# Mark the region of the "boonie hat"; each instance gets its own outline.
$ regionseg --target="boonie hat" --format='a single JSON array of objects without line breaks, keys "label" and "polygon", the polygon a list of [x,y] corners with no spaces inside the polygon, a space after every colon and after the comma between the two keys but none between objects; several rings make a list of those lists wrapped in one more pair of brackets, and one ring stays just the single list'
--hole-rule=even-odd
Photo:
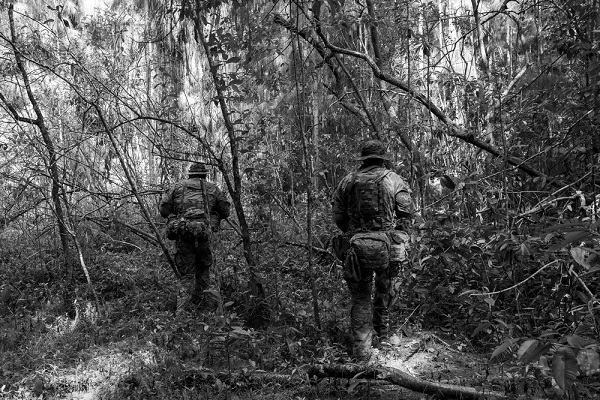
[{"label": "boonie hat", "polygon": [[189,168],[188,175],[192,176],[193,175],[207,175],[209,171],[207,167],[204,163],[193,163]]},{"label": "boonie hat", "polygon": [[375,158],[377,159],[390,160],[391,158],[390,154],[387,153],[385,145],[379,140],[370,140],[365,142],[361,150],[361,155],[356,159],[360,161]]}]

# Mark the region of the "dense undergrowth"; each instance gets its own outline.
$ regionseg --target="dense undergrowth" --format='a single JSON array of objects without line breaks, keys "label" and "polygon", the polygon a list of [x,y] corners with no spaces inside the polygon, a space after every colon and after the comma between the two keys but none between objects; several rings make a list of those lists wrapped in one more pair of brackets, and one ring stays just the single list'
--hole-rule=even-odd
[{"label": "dense undergrowth", "polygon": [[[74,286],[68,286],[61,275],[61,261],[55,253],[26,245],[34,241],[25,237],[6,239],[0,253],[0,392],[4,398],[59,398],[63,397],[111,399],[135,398],[330,398],[311,385],[295,385],[277,376],[302,376],[304,366],[348,361],[347,297],[339,266],[328,250],[329,226],[316,226],[324,233],[316,238],[317,285],[322,326],[318,327],[314,319],[305,250],[296,231],[285,235],[272,220],[270,225],[257,228],[259,265],[268,297],[256,299],[246,287],[247,279],[234,232],[226,228],[220,233],[210,303],[203,309],[176,313],[178,286],[157,248],[131,236],[92,232],[85,256],[93,288],[100,302],[99,310],[83,273],[77,273]],[[411,259],[395,282],[398,295],[392,308],[393,331],[408,337],[425,328],[449,339],[458,339],[472,351],[487,355],[491,363],[504,364],[512,379],[522,384],[529,379],[545,383],[554,396],[575,392],[582,397],[594,398],[600,389],[593,381],[600,371],[599,360],[600,314],[598,269],[598,223],[587,217],[563,215],[513,217],[510,226],[501,219],[482,224],[480,220],[453,220],[448,213],[414,226]],[[76,312],[69,316],[64,299],[72,297]],[[115,246],[127,242],[134,246]],[[268,374],[269,384],[261,380]]]}]

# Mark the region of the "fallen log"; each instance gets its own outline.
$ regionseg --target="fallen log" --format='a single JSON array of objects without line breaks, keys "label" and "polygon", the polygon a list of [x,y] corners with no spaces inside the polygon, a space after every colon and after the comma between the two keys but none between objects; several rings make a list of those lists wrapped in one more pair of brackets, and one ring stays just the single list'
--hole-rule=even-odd
[{"label": "fallen log", "polygon": [[319,379],[331,377],[336,378],[359,379],[373,379],[384,380],[395,385],[401,386],[410,390],[426,394],[437,395],[443,398],[454,398],[467,400],[474,399],[501,399],[507,396],[499,392],[488,390],[449,384],[430,382],[416,377],[396,368],[390,367],[367,367],[356,364],[327,364],[313,366],[307,371],[309,378],[315,378]]}]

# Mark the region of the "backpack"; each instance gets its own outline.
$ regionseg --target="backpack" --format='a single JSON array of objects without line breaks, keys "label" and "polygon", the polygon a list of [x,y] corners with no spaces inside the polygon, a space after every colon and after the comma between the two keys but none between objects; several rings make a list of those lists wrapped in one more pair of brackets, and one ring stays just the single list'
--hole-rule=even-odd
[{"label": "backpack", "polygon": [[210,219],[210,214],[208,210],[208,198],[206,193],[205,182],[201,180],[199,188],[197,185],[188,186],[188,182],[184,182],[181,202],[177,206],[177,216],[167,222],[166,229],[166,237],[171,240],[181,239],[192,242],[205,241],[209,239],[211,234]]},{"label": "backpack", "polygon": [[390,171],[368,171],[357,172],[352,176],[349,208],[354,215],[360,222],[360,230],[372,230],[381,229],[384,209],[383,198],[383,180]]}]

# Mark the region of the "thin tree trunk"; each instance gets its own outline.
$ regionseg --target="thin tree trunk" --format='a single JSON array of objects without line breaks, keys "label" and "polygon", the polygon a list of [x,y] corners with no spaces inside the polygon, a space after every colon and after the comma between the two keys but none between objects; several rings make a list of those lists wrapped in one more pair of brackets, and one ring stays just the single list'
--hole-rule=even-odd
[{"label": "thin tree trunk", "polygon": [[52,181],[51,188],[51,196],[58,225],[59,235],[64,257],[65,274],[69,282],[73,279],[73,270],[71,254],[69,246],[69,238],[68,229],[66,224],[65,215],[61,201],[61,183],[57,164],[58,160],[54,144],[48,128],[46,125],[44,116],[33,93],[28,73],[26,69],[20,52],[16,47],[15,43],[16,39],[16,34],[14,22],[14,7],[12,3],[8,7],[8,12],[11,40],[9,44],[12,48],[16,63],[24,83],[27,95],[36,116],[36,118],[32,119],[20,116],[17,111],[0,91],[0,99],[5,105],[15,120],[37,126],[41,134],[44,145],[48,155],[48,163],[47,167]]},{"label": "thin tree trunk", "polygon": [[[420,179],[424,176],[421,160],[421,155],[417,148],[413,145],[413,141],[406,133],[406,129],[397,122],[398,118],[396,109],[393,102],[389,99],[387,82],[380,80],[376,80],[381,88],[381,96],[383,103],[388,115],[392,121],[392,126],[402,143],[411,155],[411,163],[416,170],[416,176]],[[375,63],[382,69],[382,62],[380,52],[378,27],[373,22],[370,26],[370,31],[371,41]],[[376,21],[377,17],[374,5],[372,0],[366,0],[366,6],[372,21]],[[422,190],[423,183],[421,179],[417,181]]]},{"label": "thin tree trunk", "polygon": [[[297,114],[305,164],[305,169],[308,181],[306,192],[307,192],[306,229],[308,250],[307,257],[309,280],[311,289],[314,315],[316,326],[320,329],[321,325],[318,301],[318,295],[315,280],[313,250],[312,245],[313,239],[312,224],[313,202],[313,191],[314,171],[312,161],[312,154],[309,152],[306,135],[311,131],[304,126],[305,116],[305,105],[307,102],[302,100],[304,97],[299,87],[299,80],[301,79],[304,88],[307,86],[304,74],[301,77],[295,76],[296,97],[297,105]],[[293,62],[295,64],[297,59],[304,60],[301,48],[300,38],[297,37],[296,46],[293,46],[294,50],[298,51],[298,58],[293,52]],[[294,74],[296,75],[299,69],[296,64],[294,66]],[[302,67],[300,71],[305,71]]]},{"label": "thin tree trunk", "polygon": [[219,78],[218,73],[218,68],[211,56],[210,50],[204,36],[204,27],[201,16],[197,15],[195,19],[197,38],[204,49],[215,88],[225,127],[228,135],[231,159],[231,172],[233,179],[233,185],[228,176],[228,172],[222,160],[218,160],[218,166],[224,177],[229,193],[232,198],[233,204],[241,231],[244,254],[250,273],[250,286],[254,294],[258,296],[264,297],[263,279],[259,275],[255,269],[257,263],[252,248],[252,243],[250,231],[246,218],[241,197],[242,189],[242,180],[239,162],[239,143],[225,98],[225,91]]},{"label": "thin tree trunk", "polygon": [[[480,71],[478,75],[479,97],[479,110],[478,127],[479,125],[479,120],[484,119],[485,125],[483,129],[487,137],[487,139],[491,145],[496,145],[496,139],[494,136],[494,127],[491,121],[489,113],[485,113],[482,111],[486,108],[487,104],[486,94],[488,94],[488,87],[490,84],[490,80],[489,61],[485,44],[483,26],[480,17],[479,9],[480,1],[476,0],[471,0],[475,25],[475,41],[477,44],[476,48],[479,56],[478,64]],[[492,95],[492,102],[493,100],[493,93]]]}]

